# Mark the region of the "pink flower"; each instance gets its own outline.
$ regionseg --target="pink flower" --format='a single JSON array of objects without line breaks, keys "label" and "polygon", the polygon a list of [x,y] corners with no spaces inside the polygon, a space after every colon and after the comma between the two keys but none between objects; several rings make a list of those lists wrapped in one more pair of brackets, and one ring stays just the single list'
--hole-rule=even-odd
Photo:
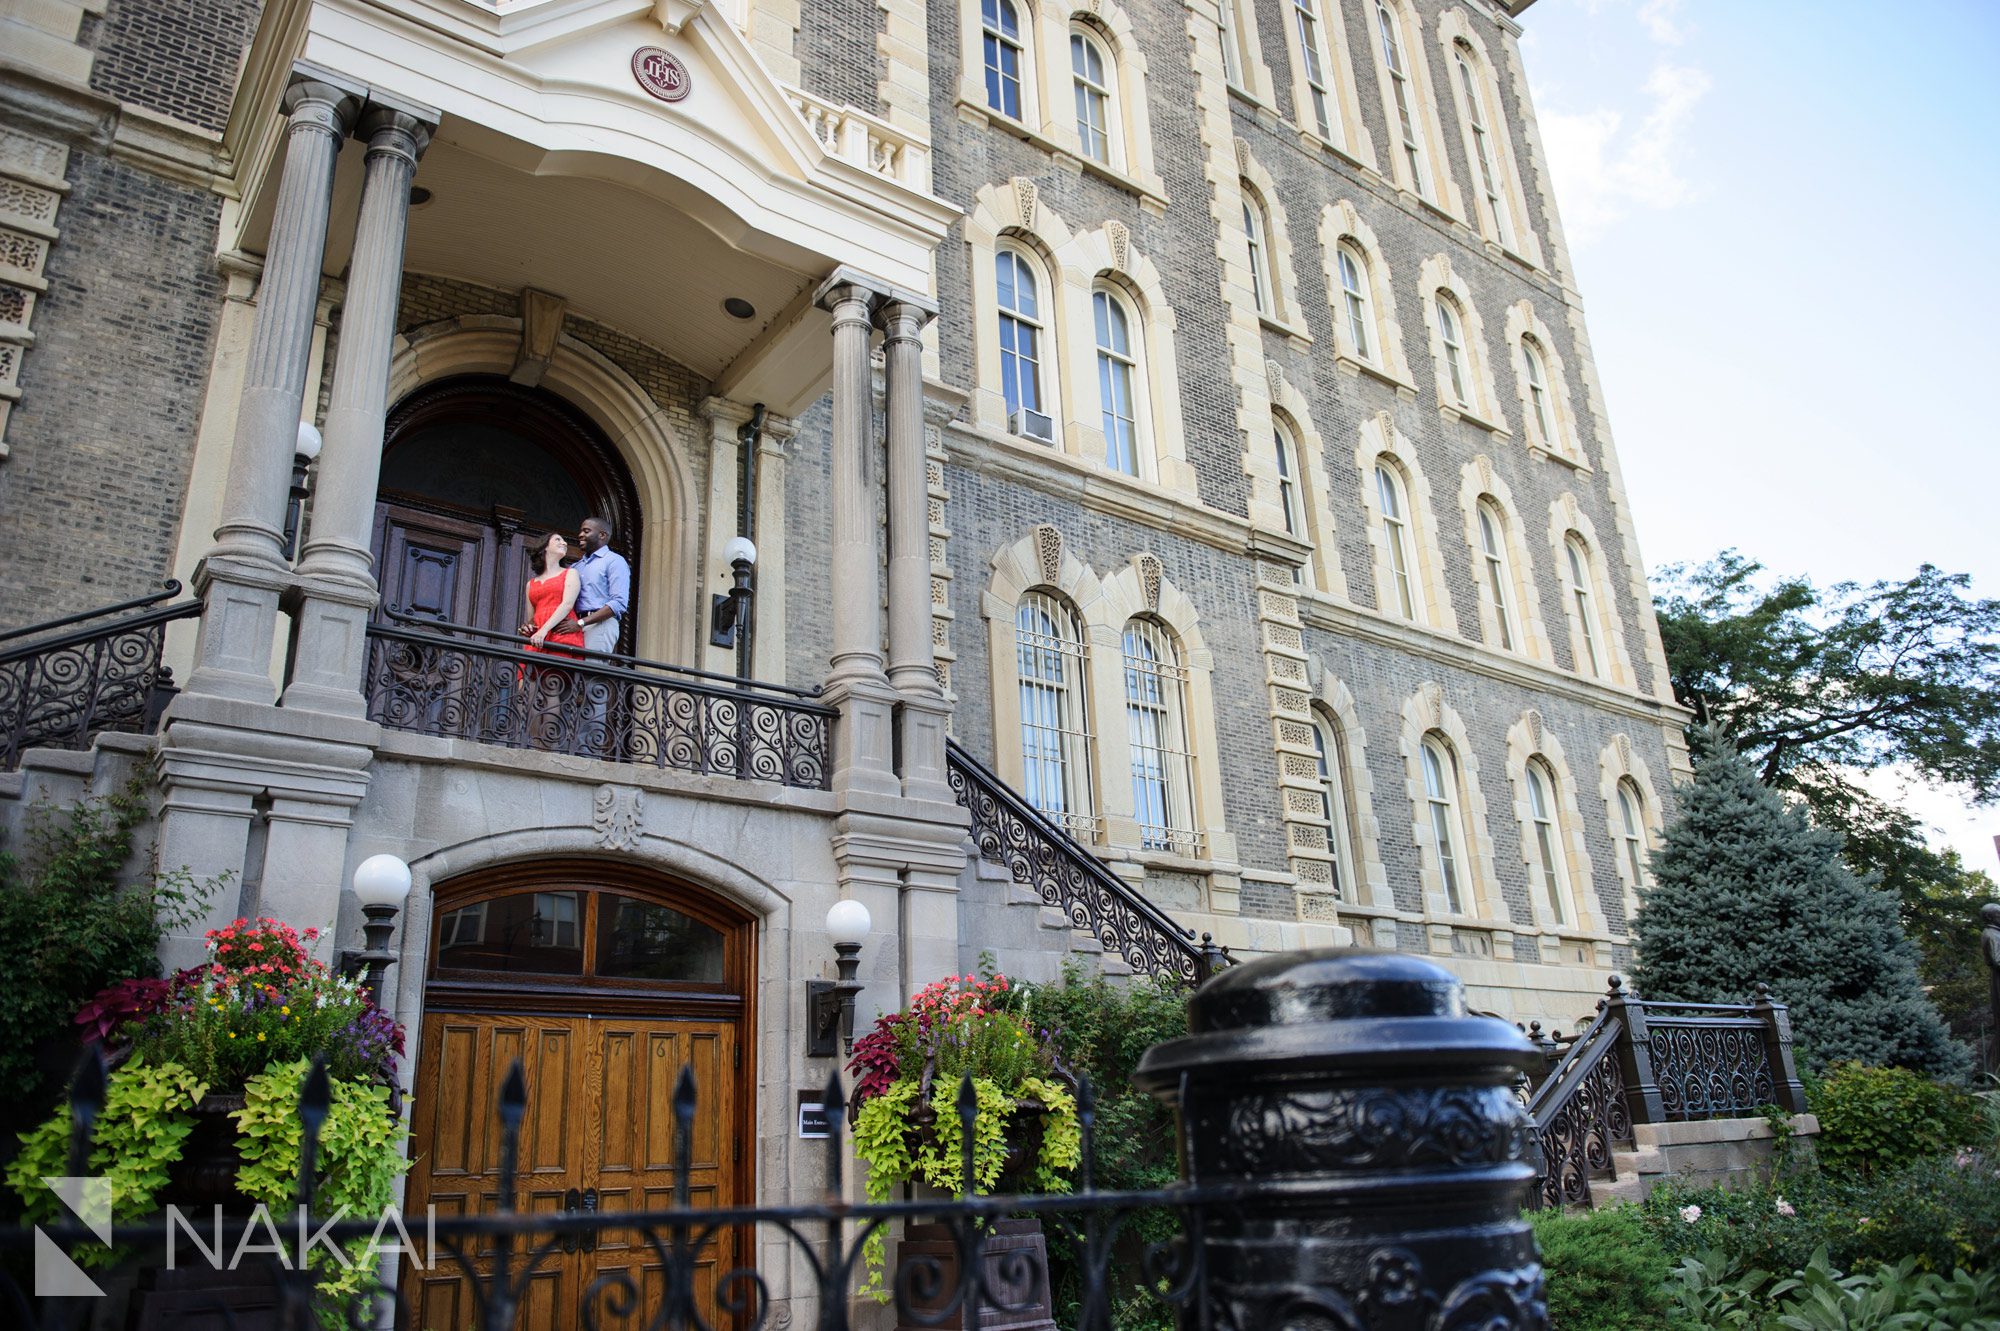
[{"label": "pink flower", "polygon": [[1775,1211],[1782,1217],[1791,1218],[1796,1216],[1796,1208],[1780,1195],[1775,1201]]},{"label": "pink flower", "polygon": [[1693,1224],[1699,1221],[1703,1213],[1701,1207],[1697,1205],[1690,1205],[1680,1209],[1679,1214],[1684,1223]]}]

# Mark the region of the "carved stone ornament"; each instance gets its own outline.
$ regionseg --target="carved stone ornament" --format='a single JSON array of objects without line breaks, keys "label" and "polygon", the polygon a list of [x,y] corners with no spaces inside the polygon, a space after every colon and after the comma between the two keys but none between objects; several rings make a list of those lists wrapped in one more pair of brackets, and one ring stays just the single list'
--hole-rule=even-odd
[{"label": "carved stone ornament", "polygon": [[1237,139],[1234,144],[1238,171],[1239,175],[1248,175],[1251,158],[1247,144],[1242,139]]},{"label": "carved stone ornament", "polygon": [[1544,747],[1544,725],[1542,716],[1537,709],[1530,709],[1523,715],[1527,725],[1527,729],[1533,751],[1540,752]]},{"label": "carved stone ornament", "polygon": [[1474,461],[1482,492],[1490,492],[1494,485],[1494,475],[1491,459],[1486,455],[1482,453],[1475,456]]},{"label": "carved stone ornament", "polygon": [[1268,395],[1274,404],[1282,402],[1287,383],[1283,368],[1275,358],[1266,358],[1267,388]]},{"label": "carved stone ornament", "polygon": [[1627,734],[1620,732],[1613,736],[1613,746],[1620,762],[1624,769],[1629,772],[1633,763],[1632,742]]},{"label": "carved stone ornament", "polygon": [[1028,177],[1014,177],[1013,182],[1016,199],[1018,223],[1021,228],[1031,232],[1036,229],[1038,190],[1036,183]]},{"label": "carved stone ornament", "polygon": [[1386,450],[1394,450],[1397,445],[1397,432],[1391,412],[1385,409],[1377,412],[1374,419],[1381,436],[1382,447]]},{"label": "carved stone ornament", "polygon": [[635,788],[606,784],[596,790],[593,805],[593,825],[600,849],[629,852],[637,849],[640,843],[643,805],[642,792]]},{"label": "carved stone ornament", "polygon": [[1128,272],[1130,256],[1130,230],[1123,222],[1112,220],[1106,223],[1105,229],[1110,251],[1111,264],[1114,270],[1120,272]]},{"label": "carved stone ornament", "polygon": [[1145,604],[1149,610],[1157,613],[1159,609],[1163,576],[1163,566],[1158,557],[1150,552],[1138,555],[1134,561],[1140,577]]},{"label": "carved stone ornament", "polygon": [[1034,530],[1034,540],[1042,582],[1052,586],[1058,585],[1063,556],[1063,536],[1059,529],[1052,524],[1041,524]]},{"label": "carved stone ornament", "polygon": [[1421,714],[1427,728],[1435,728],[1442,725],[1443,717],[1443,701],[1441,685],[1435,681],[1426,681],[1420,688]]},{"label": "carved stone ornament", "polygon": [[652,97],[667,103],[677,103],[687,98],[692,90],[691,77],[685,65],[671,53],[661,47],[645,46],[634,51],[631,60],[631,70],[640,87]]}]

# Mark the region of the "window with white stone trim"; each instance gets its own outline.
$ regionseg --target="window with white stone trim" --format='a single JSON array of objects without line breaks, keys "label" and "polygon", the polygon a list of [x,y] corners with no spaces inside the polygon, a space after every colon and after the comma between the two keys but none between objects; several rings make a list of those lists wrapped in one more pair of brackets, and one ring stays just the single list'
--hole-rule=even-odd
[{"label": "window with white stone trim", "polygon": [[1460,775],[1456,755],[1445,736],[1435,732],[1425,736],[1420,750],[1424,779],[1425,804],[1431,836],[1429,854],[1451,911],[1456,914],[1469,914],[1468,867],[1465,857],[1469,844],[1460,810]]},{"label": "window with white stone trim", "polygon": [[1504,334],[1511,349],[1526,443],[1580,468],[1588,465],[1570,395],[1566,370],[1548,326],[1540,319],[1531,301],[1523,299],[1508,309]]},{"label": "window with white stone trim", "polygon": [[1493,644],[1507,651],[1521,651],[1523,643],[1516,606],[1516,579],[1506,538],[1507,524],[1496,503],[1488,496],[1482,496],[1474,507],[1479,540],[1479,554],[1483,580],[1482,591],[1491,598],[1497,641]]},{"label": "window with white stone trim", "polygon": [[1645,806],[1643,796],[1632,778],[1621,778],[1614,789],[1617,818],[1612,830],[1623,863],[1635,888],[1643,890],[1651,883],[1646,867],[1647,858],[1651,851],[1645,817],[1642,812]]},{"label": "window with white stone trim", "polygon": [[992,110],[1011,119],[1022,120],[1028,103],[1024,95],[1024,84],[1029,66],[1027,43],[1019,7],[1014,0],[981,0],[981,35],[986,106]]},{"label": "window with white stone trim", "polygon": [[1087,646],[1079,618],[1066,602],[1039,590],[1023,597],[1014,617],[1024,798],[1051,820],[1086,840],[1094,838],[1099,820],[1093,815],[1091,769],[1092,743],[1089,725]]},{"label": "window with white stone trim", "polygon": [[1140,617],[1127,623],[1123,635],[1126,714],[1135,820],[1139,825],[1140,849],[1194,856],[1201,851],[1193,811],[1194,763],[1187,739],[1186,673],[1176,644],[1160,624]]},{"label": "window with white stone trim", "polygon": [[1114,119],[1115,99],[1113,89],[1115,66],[1106,53],[1101,38],[1085,25],[1072,25],[1070,36],[1070,57],[1077,134],[1085,157],[1107,165],[1117,165],[1123,149]]},{"label": "window with white stone trim", "polygon": [[1242,225],[1248,250],[1253,299],[1257,314],[1275,318],[1278,313],[1270,261],[1271,237],[1268,218],[1262,198],[1248,181],[1240,181]]},{"label": "window with white stone trim", "polygon": [[1374,232],[1351,201],[1343,200],[1322,210],[1319,232],[1333,324],[1336,360],[1346,367],[1385,380],[1400,388],[1415,389],[1405,352],[1397,310],[1393,274]]},{"label": "window with white stone trim", "polygon": [[1141,372],[1137,346],[1124,299],[1109,287],[1100,285],[1093,293],[1092,300],[1097,362],[1101,427],[1105,438],[1106,464],[1111,470],[1134,476],[1141,475],[1142,429],[1139,383]]},{"label": "window with white stone trim", "polygon": [[1467,285],[1453,270],[1449,255],[1436,254],[1424,263],[1420,276],[1430,338],[1439,409],[1497,434],[1507,434],[1498,408],[1491,363],[1487,355],[1482,322]]},{"label": "window with white stone trim", "polygon": [[1049,403],[1053,395],[1044,392],[1046,366],[1053,364],[1037,262],[1020,246],[1008,245],[997,251],[995,262],[997,337],[1000,350],[1001,387],[1009,421],[1014,423],[1023,412],[1054,416]]},{"label": "window with white stone trim", "polygon": [[1360,900],[1355,849],[1359,839],[1354,835],[1354,812],[1346,778],[1350,760],[1343,731],[1337,719],[1324,706],[1314,705],[1312,734],[1319,803],[1319,820],[1325,829],[1333,891],[1341,902],[1352,904]]},{"label": "window with white stone trim", "polygon": [[1378,461],[1373,475],[1384,534],[1384,551],[1387,561],[1392,600],[1386,608],[1406,619],[1417,619],[1422,605],[1422,594],[1415,544],[1408,517],[1408,503],[1401,474],[1392,463]]},{"label": "window with white stone trim", "polygon": [[1355,457],[1362,501],[1373,549],[1375,604],[1380,614],[1446,633],[1458,633],[1449,584],[1444,573],[1429,485],[1415,452],[1386,411],[1363,423]]},{"label": "window with white stone trim", "polygon": [[1530,813],[1530,834],[1534,864],[1537,871],[1538,907],[1547,911],[1549,920],[1559,925],[1571,924],[1573,911],[1569,904],[1572,891],[1561,829],[1558,821],[1555,777],[1538,755],[1528,761],[1525,771]]},{"label": "window with white stone trim", "polygon": [[1484,34],[1492,30],[1485,22],[1473,19],[1464,7],[1453,6],[1438,16],[1436,42],[1456,108],[1461,142],[1472,176],[1472,201],[1468,217],[1484,237],[1533,267],[1544,267],[1542,249],[1532,228],[1514,138],[1515,125],[1507,119],[1500,78],[1501,63],[1490,53]]},{"label": "window with white stone trim", "polygon": [[1454,216],[1462,215],[1442,148],[1442,133],[1422,39],[1421,19],[1405,0],[1364,0],[1370,7],[1368,30],[1389,135],[1387,176],[1437,208]]},{"label": "window with white stone trim", "polygon": [[1606,675],[1604,650],[1601,639],[1605,630],[1600,618],[1591,569],[1591,554],[1581,535],[1572,531],[1566,534],[1563,544],[1566,599],[1580,651],[1576,663],[1577,672],[1600,678]]}]

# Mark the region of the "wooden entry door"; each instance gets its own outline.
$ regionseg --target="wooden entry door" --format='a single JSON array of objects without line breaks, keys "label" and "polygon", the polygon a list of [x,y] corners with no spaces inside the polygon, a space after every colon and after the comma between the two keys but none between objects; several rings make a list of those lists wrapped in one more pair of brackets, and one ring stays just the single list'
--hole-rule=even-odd
[{"label": "wooden entry door", "polygon": [[[516,1058],[527,1073],[528,1103],[519,1138],[516,1207],[523,1212],[664,1210],[671,1206],[676,1185],[673,1092],[682,1067],[691,1065],[698,1092],[688,1183],[690,1206],[709,1209],[734,1205],[742,1136],[734,1090],[738,1037],[735,1022],[628,1017],[521,1016],[442,1013],[426,1017],[414,1100],[411,1178],[405,1212],[419,1218],[432,1206],[440,1217],[491,1214],[498,1209],[501,1137],[497,1106],[501,1085]],[[519,1327],[540,1331],[581,1325],[593,1282],[627,1276],[641,1297],[628,1318],[615,1317],[607,1293],[592,1300],[596,1326],[647,1326],[664,1295],[664,1274],[651,1248],[629,1230],[563,1245],[540,1260],[522,1296]],[[447,1331],[476,1324],[477,1305],[459,1267],[448,1260],[424,1272],[408,1271],[403,1291],[411,1328]],[[736,1232],[724,1229],[703,1252],[695,1277],[695,1298],[711,1326],[727,1324],[716,1315],[716,1280],[739,1264]],[[490,1273],[493,1255],[489,1244],[478,1252],[477,1270]]]}]

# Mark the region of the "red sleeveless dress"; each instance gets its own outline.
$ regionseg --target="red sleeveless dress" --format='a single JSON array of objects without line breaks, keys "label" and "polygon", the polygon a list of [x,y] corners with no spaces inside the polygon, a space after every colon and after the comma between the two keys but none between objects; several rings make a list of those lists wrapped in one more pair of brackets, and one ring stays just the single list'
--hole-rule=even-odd
[{"label": "red sleeveless dress", "polygon": [[[533,618],[536,626],[546,623],[562,603],[564,583],[568,570],[563,570],[533,580],[528,584],[527,593],[534,612]],[[546,646],[538,647],[531,643],[523,644],[530,651],[551,651],[561,647],[583,648],[584,636],[580,629],[572,632],[551,632],[545,640]]]}]

